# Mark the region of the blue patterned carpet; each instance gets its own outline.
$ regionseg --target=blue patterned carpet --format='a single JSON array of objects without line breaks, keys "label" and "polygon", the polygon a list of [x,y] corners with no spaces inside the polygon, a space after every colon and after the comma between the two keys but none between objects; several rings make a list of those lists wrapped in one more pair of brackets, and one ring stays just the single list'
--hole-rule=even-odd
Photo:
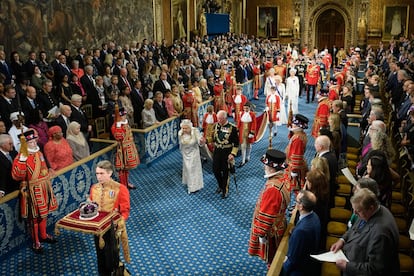
[{"label": "blue patterned carpet", "polygon": [[[181,173],[182,163],[180,153],[177,149],[149,167],[140,167],[131,173],[131,182],[137,185],[139,189],[131,191],[131,214],[127,224],[132,262],[126,266],[132,275],[265,275],[267,271],[266,263],[257,257],[250,257],[247,252],[251,220],[256,200],[265,182],[263,175],[263,165],[259,160],[268,148],[267,133],[264,139],[253,146],[251,161],[237,171],[238,194],[232,178],[229,198],[225,199],[214,193],[216,185],[210,162],[203,164],[204,182],[204,189],[188,196],[186,188],[181,183]],[[1,270],[0,275],[97,275],[96,257],[92,236],[63,230],[56,245],[45,245],[45,254],[36,256],[27,246],[0,262]],[[273,148],[284,151],[288,142],[287,129],[279,126],[279,134],[273,141]],[[305,104],[303,95],[299,102],[299,111],[312,121],[316,104]],[[309,163],[314,154],[313,139],[310,135],[306,155]],[[252,102],[257,105],[256,111],[259,115],[263,111],[264,96],[260,100]],[[235,164],[240,163],[238,157]]]}]

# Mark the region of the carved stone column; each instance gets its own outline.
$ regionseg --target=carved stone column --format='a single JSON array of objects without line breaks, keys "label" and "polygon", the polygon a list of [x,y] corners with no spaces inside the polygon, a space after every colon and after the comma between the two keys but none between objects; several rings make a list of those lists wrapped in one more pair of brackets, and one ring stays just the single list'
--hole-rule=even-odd
[{"label": "carved stone column", "polygon": [[365,48],[365,47],[367,43],[367,7],[370,3],[366,0],[362,0],[360,4],[360,9],[359,7],[360,12],[357,25],[357,42],[358,46]]}]

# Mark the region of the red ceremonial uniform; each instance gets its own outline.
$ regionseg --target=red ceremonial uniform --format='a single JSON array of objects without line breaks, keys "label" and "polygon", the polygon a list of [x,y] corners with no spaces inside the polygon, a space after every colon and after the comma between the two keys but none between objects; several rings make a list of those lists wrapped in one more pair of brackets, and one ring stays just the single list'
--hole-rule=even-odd
[{"label": "red ceremonial uniform", "polygon": [[220,110],[225,110],[227,113],[227,108],[226,106],[224,97],[225,97],[224,93],[225,93],[223,84],[217,81],[213,89],[214,93],[214,102],[215,112],[217,112]]},{"label": "red ceremonial uniform", "polygon": [[206,140],[207,145],[210,151],[213,152],[214,148],[214,145],[212,137],[213,137],[214,126],[217,121],[217,117],[216,113],[212,112],[214,113],[208,113],[204,114],[203,119],[202,125],[203,131],[203,136]]},{"label": "red ceremonial uniform", "polygon": [[316,110],[313,124],[311,133],[313,137],[317,137],[321,128],[324,128],[329,126],[328,119],[330,112],[330,101],[327,97],[323,97],[319,99],[319,101],[318,106]]},{"label": "red ceremonial uniform", "polygon": [[298,175],[297,179],[299,180],[299,183],[291,183],[291,189],[298,189],[302,188],[305,182],[305,178],[307,170],[307,166],[306,161],[304,155],[306,150],[307,140],[307,134],[301,129],[293,131],[293,134],[290,139],[288,145],[286,149],[286,161],[288,165],[288,173],[297,173]]},{"label": "red ceremonial uniform", "polygon": [[339,99],[339,90],[340,86],[338,85],[331,85],[329,88],[329,93],[328,97],[330,101],[333,101]]},{"label": "red ceremonial uniform", "polygon": [[[237,125],[239,130],[239,140],[241,145],[246,139],[248,144],[254,143],[256,138],[256,117],[254,112],[250,111],[251,112],[246,112],[242,111],[239,115],[240,120]],[[255,136],[249,139],[249,134],[253,134]]]},{"label": "red ceremonial uniform", "polygon": [[284,82],[286,75],[286,65],[284,64],[282,65],[275,65],[274,67],[275,71],[275,75],[278,75],[282,77],[282,82]]},{"label": "red ceremonial uniform", "polygon": [[320,66],[315,64],[316,65],[309,64],[311,65],[308,65],[305,76],[306,80],[308,85],[316,85],[318,82],[320,78]]},{"label": "red ceremonial uniform", "polygon": [[259,90],[261,86],[260,80],[260,76],[261,70],[259,65],[257,65],[253,67],[254,83],[254,98],[257,99],[258,99],[258,96]]},{"label": "red ceremonial uniform", "polygon": [[137,167],[140,163],[140,161],[136,146],[134,141],[132,132],[130,127],[127,121],[121,122],[114,122],[111,128],[111,131],[114,137],[118,142],[118,145],[115,157],[115,167],[119,172],[119,176],[121,184],[128,185],[128,171]]},{"label": "red ceremonial uniform", "polygon": [[236,125],[239,123],[240,119],[241,112],[243,111],[243,107],[248,101],[247,97],[245,95],[241,94],[242,95],[234,95],[232,99],[233,104],[234,120]]},{"label": "red ceremonial uniform", "polygon": [[183,118],[188,119],[192,122],[194,127],[198,127],[198,120],[197,107],[198,107],[196,99],[193,93],[189,91],[187,91],[182,97],[184,112]]},{"label": "red ceremonial uniform", "polygon": [[47,217],[50,212],[57,210],[58,206],[51,184],[48,168],[43,155],[38,148],[37,150],[30,150],[29,148],[27,159],[23,161],[24,158],[21,158],[21,153],[18,154],[13,163],[12,176],[15,180],[22,181],[21,185],[22,195],[20,198],[20,208],[21,216],[28,219],[30,227],[29,228],[33,241],[33,248],[36,253],[41,253],[42,249],[40,242],[42,241],[54,243],[55,241],[53,237],[47,234],[46,228],[47,226]]},{"label": "red ceremonial uniform", "polygon": [[20,161],[21,152],[18,154],[13,163],[12,176],[15,180],[23,181],[22,185],[27,185],[28,199],[28,204],[21,209],[21,214],[23,218],[27,218],[31,215],[31,218],[46,218],[49,212],[57,210],[58,206],[51,184],[48,168],[43,154],[39,150],[35,152],[30,151],[26,161]]},{"label": "red ceremonial uniform", "polygon": [[[285,212],[290,200],[290,198],[288,178],[284,171],[280,171],[275,175],[269,178],[263,190],[258,199],[253,216],[252,227],[250,235],[248,254],[255,256],[258,256],[270,264],[273,259],[278,246],[286,228],[286,219]],[[267,243],[259,243],[259,237],[263,237],[267,239]]]},{"label": "red ceremonial uniform", "polygon": [[278,114],[277,114],[280,110],[280,97],[275,94],[268,94],[266,98],[266,105],[268,108],[269,123],[270,122],[277,122],[278,120]]}]

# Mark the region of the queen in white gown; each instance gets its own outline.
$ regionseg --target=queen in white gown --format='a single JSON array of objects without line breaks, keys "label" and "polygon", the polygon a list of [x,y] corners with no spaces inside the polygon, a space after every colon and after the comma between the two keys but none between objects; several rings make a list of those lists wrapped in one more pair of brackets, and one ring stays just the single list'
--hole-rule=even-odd
[{"label": "queen in white gown", "polygon": [[286,93],[288,100],[287,107],[288,113],[290,109],[290,103],[292,106],[292,111],[293,115],[299,114],[298,113],[298,102],[299,92],[300,86],[298,77],[294,74],[296,74],[296,69],[293,68],[289,70],[289,72],[290,76],[286,79]]},{"label": "queen in white gown", "polygon": [[203,188],[204,184],[203,181],[203,177],[201,161],[200,156],[200,151],[199,147],[203,145],[205,142],[198,129],[192,126],[192,121],[186,119],[181,122],[180,126],[181,128],[178,133],[180,151],[181,151],[183,159],[182,183],[187,186],[188,194],[195,192]]},{"label": "queen in white gown", "polygon": [[275,76],[276,90],[276,95],[279,96],[280,100],[280,108],[279,119],[276,124],[279,126],[288,123],[288,121],[285,104],[286,94],[285,86],[283,82],[282,81],[282,77],[278,75]]}]

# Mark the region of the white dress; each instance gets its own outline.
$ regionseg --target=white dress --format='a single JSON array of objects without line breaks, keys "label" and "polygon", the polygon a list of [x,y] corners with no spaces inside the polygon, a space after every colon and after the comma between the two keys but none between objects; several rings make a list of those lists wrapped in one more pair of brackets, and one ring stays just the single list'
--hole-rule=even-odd
[{"label": "white dress", "polygon": [[294,76],[289,76],[286,80],[286,94],[288,98],[288,100],[287,109],[289,113],[290,105],[291,102],[292,104],[292,111],[294,115],[298,114],[298,104],[299,90],[300,86],[299,85],[299,81],[298,77]]},{"label": "white dress", "polygon": [[280,100],[280,110],[279,119],[276,124],[279,126],[285,124],[289,123],[288,122],[287,114],[285,104],[286,95],[285,86],[283,83],[280,83],[277,87],[276,95],[279,96]]},{"label": "white dress", "polygon": [[183,134],[181,129],[178,134],[179,138],[180,151],[182,152],[183,160],[182,181],[184,185],[187,185],[188,193],[191,193],[202,189],[204,185],[203,180],[202,168],[200,156],[199,143],[201,136],[199,130],[193,127],[192,126],[191,135],[187,134]]},{"label": "white dress", "polygon": [[269,93],[270,96],[271,92],[270,94],[271,87],[276,85],[275,81],[274,80],[274,76],[268,76],[266,79],[264,89],[264,94],[266,97]]}]

